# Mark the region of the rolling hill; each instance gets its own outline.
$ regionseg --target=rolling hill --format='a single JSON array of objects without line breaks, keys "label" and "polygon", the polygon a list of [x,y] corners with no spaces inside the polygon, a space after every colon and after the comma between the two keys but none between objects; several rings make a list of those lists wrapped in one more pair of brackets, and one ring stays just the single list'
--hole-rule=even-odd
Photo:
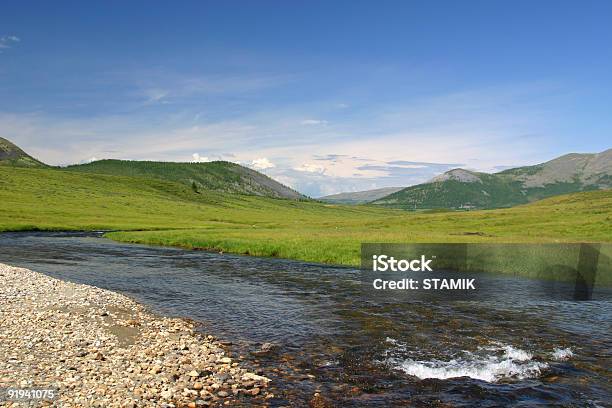
[{"label": "rolling hill", "polygon": [[57,168],[27,168],[0,166],[0,230],[46,229],[55,230],[71,229],[78,230],[103,229],[151,229],[209,227],[215,225],[242,225],[249,228],[258,223],[269,223],[281,214],[299,213],[301,209],[314,208],[332,214],[340,211],[320,205],[313,207],[313,200],[282,200],[266,197],[210,191],[199,195],[187,184],[150,177],[131,177],[67,171]]},{"label": "rolling hill", "polygon": [[510,169],[494,174],[475,172],[463,169],[454,169],[434,178],[430,182],[405,188],[389,195],[373,201],[372,204],[391,208],[412,209],[431,209],[440,208],[463,209],[481,209],[510,207],[561,194],[612,188],[612,148],[596,154],[568,154],[541,164]]},{"label": "rolling hill", "polygon": [[197,192],[204,190],[211,190],[230,193],[246,194],[276,198],[295,199],[307,199],[303,195],[263,174],[232,162],[220,161],[201,163],[189,163],[117,160],[108,159],[96,161],[86,164],[67,166],[64,171],[136,177],[146,177],[178,182],[189,185]]},{"label": "rolling hill", "polygon": [[16,145],[6,139],[0,137],[0,165],[5,165],[21,167],[48,167],[47,165],[37,160],[26,153]]},{"label": "rolling hill", "polygon": [[[200,163],[157,162],[149,161],[101,160],[86,164],[73,165],[60,169],[64,171],[136,177],[144,177],[186,184],[197,193],[201,193],[205,190],[288,199],[307,199],[305,196],[261,173],[234,163],[223,161]],[[0,138],[0,165],[19,167],[42,168],[47,168],[51,167],[33,158],[17,146],[4,138]]]},{"label": "rolling hill", "polygon": [[402,189],[404,187],[386,187],[384,188],[354,192],[346,192],[320,197],[319,200],[325,202],[341,204],[362,204],[379,199]]}]

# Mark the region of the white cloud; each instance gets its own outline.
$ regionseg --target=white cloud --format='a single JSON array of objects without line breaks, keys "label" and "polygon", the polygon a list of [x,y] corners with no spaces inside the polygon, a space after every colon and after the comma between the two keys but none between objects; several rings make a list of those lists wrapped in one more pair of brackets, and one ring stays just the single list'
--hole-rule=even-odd
[{"label": "white cloud", "polygon": [[409,169],[418,169],[425,168],[429,167],[427,165],[417,164],[398,164],[395,166]]},{"label": "white cloud", "polygon": [[136,85],[138,89],[138,96],[145,98],[145,104],[156,103],[169,103],[168,99],[177,102],[189,100],[204,95],[213,95],[217,97],[229,94],[234,95],[260,91],[283,85],[293,80],[292,76],[284,75],[215,75],[187,76],[180,73],[158,69],[152,69],[139,73],[139,77],[129,85]]},{"label": "white cloud", "polygon": [[[373,187],[403,186],[426,181],[441,171],[427,167],[427,163],[462,163],[466,167],[485,171],[502,163],[521,165],[537,163],[568,151],[567,144],[550,149],[553,133],[542,116],[538,90],[518,92],[514,88],[510,91],[498,90],[439,96],[416,101],[403,105],[371,107],[366,114],[347,119],[330,117],[330,122],[312,118],[304,119],[303,108],[276,109],[244,114],[238,113],[227,118],[211,119],[208,113],[199,118],[196,110],[190,108],[159,117],[154,126],[148,112],[77,118],[59,118],[41,113],[0,113],[2,136],[11,139],[36,157],[50,164],[64,163],[75,157],[90,157],[112,151],[112,158],[183,161],[197,151],[205,151],[208,159],[217,160],[230,150],[234,154],[227,160],[244,163],[313,196],[351,190],[365,190]],[[148,96],[175,99],[174,90],[166,97],[161,90]],[[173,88],[152,86],[148,89],[169,90]],[[194,117],[198,119],[197,126],[193,126]],[[320,160],[330,156],[334,160]],[[364,157],[370,165],[364,166]]]},{"label": "white cloud", "polygon": [[192,163],[196,163],[207,162],[212,161],[208,158],[210,157],[203,157],[198,154],[200,153],[193,153],[192,156]]},{"label": "white cloud", "polygon": [[305,126],[322,125],[327,125],[328,123],[329,122],[325,120],[309,119],[305,119],[300,122],[300,124]]},{"label": "white cloud", "polygon": [[1,36],[0,39],[0,53],[2,53],[2,49],[6,49],[11,48],[12,45],[16,43],[20,42],[20,38],[16,36],[12,35],[9,35],[5,36]]},{"label": "white cloud", "polygon": [[294,168],[296,170],[301,172],[316,173],[321,174],[325,173],[326,169],[324,166],[312,163],[304,163],[298,167]]},{"label": "white cloud", "polygon": [[82,164],[86,164],[94,162],[99,160],[101,160],[94,156],[93,156],[88,159],[82,160],[78,163]]},{"label": "white cloud", "polygon": [[277,166],[268,160],[270,159],[263,157],[265,158],[260,158],[254,159],[251,163],[251,167],[252,167],[259,170],[263,170],[276,167]]}]

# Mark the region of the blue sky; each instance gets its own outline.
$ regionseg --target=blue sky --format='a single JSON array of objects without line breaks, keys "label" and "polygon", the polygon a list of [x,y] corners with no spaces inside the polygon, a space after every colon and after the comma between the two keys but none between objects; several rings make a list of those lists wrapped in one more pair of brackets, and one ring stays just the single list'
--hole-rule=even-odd
[{"label": "blue sky", "polygon": [[596,152],[612,147],[612,1],[465,1],[351,1],[83,2],[5,2],[0,7],[0,134],[50,164],[67,164],[102,158],[186,161],[223,159],[249,165],[312,196],[423,182],[448,169],[459,166],[486,171],[541,162],[569,152]]}]

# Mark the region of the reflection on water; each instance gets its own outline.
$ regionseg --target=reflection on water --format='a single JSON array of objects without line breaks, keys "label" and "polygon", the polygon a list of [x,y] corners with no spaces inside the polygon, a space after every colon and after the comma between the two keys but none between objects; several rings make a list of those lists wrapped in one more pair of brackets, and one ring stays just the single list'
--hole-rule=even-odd
[{"label": "reflection on water", "polygon": [[[612,303],[607,301],[577,302],[535,301],[516,290],[486,302],[433,302],[368,296],[359,286],[360,274],[358,270],[287,261],[116,243],[93,234],[63,233],[0,233],[0,262],[22,266],[60,278],[122,292],[148,305],[156,312],[192,318],[202,323],[205,330],[234,343],[232,351],[249,357],[249,364],[259,367],[274,380],[276,397],[271,405],[306,405],[315,392],[320,392],[327,401],[337,406],[446,406],[535,406],[539,405],[602,406],[612,399],[610,387]],[[275,343],[278,347],[267,353],[257,352],[263,342]],[[529,287],[533,281],[516,281],[516,287]]]}]

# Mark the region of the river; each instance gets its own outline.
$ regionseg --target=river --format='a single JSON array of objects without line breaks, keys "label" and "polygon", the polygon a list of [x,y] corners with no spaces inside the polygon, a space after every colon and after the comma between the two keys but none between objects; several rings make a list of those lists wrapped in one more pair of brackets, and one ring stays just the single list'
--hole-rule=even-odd
[{"label": "river", "polygon": [[[516,293],[476,302],[401,301],[383,297],[369,297],[359,288],[360,270],[293,261],[119,243],[102,238],[100,233],[58,233],[24,232],[0,234],[0,262],[27,268],[65,280],[92,285],[126,294],[161,314],[193,319],[201,325],[201,330],[230,343],[235,356],[243,356],[247,364],[273,379],[275,399],[269,400],[272,406],[306,406],[316,391],[332,405],[345,407],[358,406],[486,407],[501,406],[611,406],[612,301],[587,301],[583,302],[531,300]],[[260,352],[264,342],[275,345],[268,352]],[[525,280],[523,287],[528,288],[531,282]]]}]

